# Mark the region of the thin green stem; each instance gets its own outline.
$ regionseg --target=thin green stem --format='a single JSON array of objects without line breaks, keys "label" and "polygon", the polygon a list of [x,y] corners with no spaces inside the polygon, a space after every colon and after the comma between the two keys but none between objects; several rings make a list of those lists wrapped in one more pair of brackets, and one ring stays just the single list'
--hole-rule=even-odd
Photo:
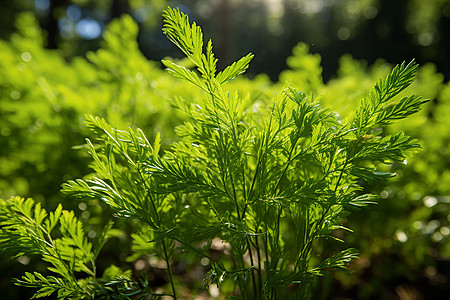
[{"label": "thin green stem", "polygon": [[162,239],[162,243],[163,247],[164,257],[168,271],[169,281],[170,281],[173,295],[173,297],[175,300],[177,299],[176,290],[174,284],[172,272],[168,254],[166,246],[165,241],[166,240]]},{"label": "thin green stem", "polygon": [[261,156],[259,156],[257,165],[255,171],[250,189],[247,197],[247,201],[244,206],[242,216],[242,218],[244,218],[246,213],[246,210],[249,204],[248,201],[250,201],[254,188],[258,174],[260,166],[261,160]]},{"label": "thin green stem", "polygon": [[[272,114],[273,116],[272,112],[267,126],[267,130],[265,136],[264,134],[261,143],[260,149],[258,151],[258,160],[254,175],[253,177],[251,186],[249,190],[247,198],[247,202],[245,203],[242,215],[242,218],[246,217],[245,216],[246,210],[249,204],[251,204],[255,201],[250,202],[256,183],[256,181],[260,172],[262,163],[262,159],[263,155],[266,156],[268,149],[268,142],[270,131],[272,124]],[[265,152],[262,150],[265,145]],[[273,113],[273,108],[272,111]]]},{"label": "thin green stem", "polygon": [[[261,261],[261,256],[259,244],[258,239],[258,235],[256,235],[255,238],[255,248],[257,252],[258,264],[258,271],[257,269],[258,275],[258,282],[259,286],[260,296],[261,298],[262,292],[262,278]],[[258,234],[257,230],[256,233],[257,234]]]},{"label": "thin green stem", "polygon": [[[311,250],[312,244],[312,243],[316,238],[317,235],[319,231],[320,226],[323,222],[326,216],[330,210],[332,206],[333,205],[329,205],[321,216],[320,220],[317,222],[315,224],[313,233],[309,236],[308,241],[304,248],[302,250],[300,254],[299,259],[300,260],[302,259],[303,255],[307,254]],[[342,168],[335,186],[334,193],[336,193],[343,176],[346,167],[349,161],[346,157],[346,160]]]},{"label": "thin green stem", "polygon": [[230,178],[233,192],[233,199],[235,203],[235,206],[237,214],[238,220],[241,220],[241,218],[239,206],[237,199],[237,195],[235,186],[234,182],[234,178],[232,173],[233,172],[229,171]]},{"label": "thin green stem", "polygon": [[[168,271],[169,280],[171,285],[173,296],[175,300],[177,299],[175,286],[174,285],[173,277],[171,268],[169,256],[167,250],[166,244],[164,239],[162,239],[163,250],[164,258]],[[158,212],[155,203],[154,198],[153,200],[149,193],[150,190],[145,179],[144,178],[140,170],[138,170],[138,172],[143,183],[146,191],[148,191],[147,194],[147,198],[148,196],[155,212],[156,222],[156,223],[159,229],[161,226],[161,224]]]},{"label": "thin green stem", "polygon": [[[280,235],[280,224],[282,211],[281,207],[278,207],[277,219],[276,222],[277,222],[275,228],[275,235],[273,243],[275,244],[276,242],[277,246],[276,248],[278,253],[279,250],[281,248],[279,247]],[[276,259],[273,266],[272,265],[272,269],[277,269],[278,267],[279,259]],[[272,250],[273,252],[273,249]]]},{"label": "thin green stem", "polygon": [[290,165],[293,160],[294,159],[291,159],[292,154],[299,139],[300,138],[297,138],[294,143],[293,143],[289,153],[286,165],[273,191],[273,195],[275,195],[278,188],[282,180]]},{"label": "thin green stem", "polygon": [[[245,285],[245,280],[244,282],[239,274],[239,279],[241,292],[244,299],[245,299],[245,297],[249,295],[248,289],[248,285],[246,283]],[[238,256],[242,271],[243,270],[245,269],[245,265],[242,254]]]},{"label": "thin green stem", "polygon": [[[251,271],[252,283],[253,285],[254,299],[258,299],[257,296],[257,292],[256,281],[254,273],[255,270],[253,268]],[[250,258],[251,266],[254,267],[254,263],[252,251],[249,240],[249,238],[250,237],[246,236],[246,241],[249,254]]]}]

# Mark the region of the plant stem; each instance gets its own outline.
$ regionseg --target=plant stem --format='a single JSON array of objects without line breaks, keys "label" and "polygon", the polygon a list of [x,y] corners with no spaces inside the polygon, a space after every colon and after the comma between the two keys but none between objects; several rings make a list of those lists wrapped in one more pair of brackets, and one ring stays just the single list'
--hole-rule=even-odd
[{"label": "plant stem", "polygon": [[[314,230],[314,231],[309,238],[307,243],[300,253],[299,259],[301,259],[303,255],[308,253],[311,249],[312,245],[312,243],[320,230],[319,227],[323,222],[325,218],[332,206],[333,205],[331,205],[326,208],[319,221],[315,223]],[[342,168],[335,186],[334,193],[336,193],[343,176],[344,172],[345,169],[349,161],[347,157],[344,164]]]},{"label": "plant stem", "polygon": [[173,294],[173,298],[176,300],[177,298],[176,294],[176,290],[174,284],[172,272],[166,246],[165,241],[163,238],[162,242],[164,254],[164,257],[168,271],[169,281],[170,281]]},{"label": "plant stem", "polygon": [[[257,290],[255,277],[254,272],[255,270],[252,268],[251,272],[253,287],[254,295],[254,299],[258,299],[257,296]],[[247,246],[249,253],[251,264],[251,266],[254,267],[254,263],[252,251],[249,240],[249,238],[250,237],[246,236],[246,240]]]},{"label": "plant stem", "polygon": [[[256,243],[255,247],[257,251],[258,263],[258,280],[260,295],[262,292],[262,279],[261,262],[261,257],[259,244],[258,239],[258,235],[256,235],[255,238],[255,243]],[[257,234],[257,231],[256,232]]]},{"label": "plant stem", "polygon": [[[249,294],[248,289],[248,285],[245,284],[245,280],[242,280],[240,274],[239,277],[239,281],[241,285],[240,286],[241,291],[242,295],[242,298],[245,299]],[[238,256],[239,260],[242,270],[245,269],[245,265],[244,262],[243,257],[244,256],[240,255]]]},{"label": "plant stem", "polygon": [[274,197],[276,195],[276,191],[278,188],[289,167],[293,159],[291,159],[293,152],[296,146],[299,139],[298,137],[293,143],[289,152],[286,165],[273,191],[273,193]]},{"label": "plant stem", "polygon": [[[163,250],[164,254],[164,259],[166,263],[169,278],[173,294],[173,298],[176,300],[177,299],[175,286],[174,285],[173,277],[171,268],[168,254],[166,245],[164,239],[162,239]],[[149,198],[155,212],[156,222],[159,229],[161,227],[161,223],[157,209],[154,199],[151,197],[149,197],[149,193],[145,196]],[[147,185],[146,181],[143,176],[139,169],[139,174],[145,188],[148,192],[150,190]]]}]

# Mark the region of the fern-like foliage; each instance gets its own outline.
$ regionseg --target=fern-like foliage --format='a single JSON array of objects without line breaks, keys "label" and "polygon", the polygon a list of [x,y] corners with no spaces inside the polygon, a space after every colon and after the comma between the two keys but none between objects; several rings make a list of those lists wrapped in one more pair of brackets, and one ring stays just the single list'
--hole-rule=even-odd
[{"label": "fern-like foliage", "polygon": [[[164,14],[164,33],[192,62],[196,69],[189,69],[167,60],[163,61],[168,72],[199,87],[204,92],[203,97],[194,101],[179,97],[171,100],[174,107],[187,114],[187,122],[175,128],[180,140],[172,144],[170,149],[161,153],[159,134],[151,144],[141,130],[120,130],[108,124],[103,118],[87,116],[87,124],[96,134],[98,140],[86,142],[92,158],[93,174],[85,179],[71,181],[63,186],[63,192],[77,199],[101,199],[115,210],[117,217],[138,219],[150,232],[135,236],[135,250],[140,254],[152,250],[166,261],[171,290],[167,295],[177,299],[177,290],[171,269],[171,260],[175,251],[207,259],[211,265],[204,281],[207,287],[212,284],[220,286],[226,280],[234,281],[237,289],[233,299],[279,299],[284,296],[294,299],[306,298],[316,277],[331,269],[345,269],[346,264],[359,255],[356,249],[345,249],[332,256],[318,260],[314,254],[318,240],[326,238],[341,241],[332,234],[335,229],[344,229],[342,219],[352,211],[376,202],[377,195],[362,194],[361,180],[385,179],[394,175],[378,169],[377,165],[403,161],[408,154],[420,148],[415,140],[401,133],[386,136],[383,127],[418,111],[424,101],[414,95],[394,102],[393,98],[413,81],[417,67],[414,62],[397,66],[384,80],[380,80],[356,110],[354,120],[346,125],[330,109],[322,108],[316,100],[293,88],[288,88],[262,107],[256,108],[236,93],[226,91],[224,84],[244,72],[253,57],[249,54],[218,73],[211,40],[204,47],[202,30],[177,9],[168,8]],[[59,213],[68,220],[61,223],[61,234],[67,236],[69,256],[47,260],[67,263],[69,269],[91,274],[94,257],[90,246],[81,235],[81,228],[70,213]],[[146,289],[124,279],[108,285],[118,293],[138,294]],[[209,255],[214,238],[229,246],[230,256],[223,261]],[[15,234],[9,241],[25,246],[30,238],[22,239],[15,223],[5,229]],[[21,282],[36,282],[48,288],[54,281],[30,274]],[[39,208],[37,213],[25,215],[41,224],[44,217]],[[46,232],[33,241],[45,248]],[[73,284],[63,271],[58,271],[67,284]],[[68,259],[77,256],[76,263]],[[286,286],[293,286],[293,294]],[[28,253],[22,250],[14,255]]]},{"label": "fern-like foliage", "polygon": [[369,130],[375,126],[391,124],[396,120],[402,119],[420,110],[421,105],[426,102],[420,96],[414,95],[404,97],[397,101],[392,101],[392,99],[409,86],[413,81],[419,66],[412,61],[408,64],[403,63],[397,66],[387,75],[385,79],[381,79],[377,82],[367,98],[363,99],[354,120],[354,125],[360,133],[365,130]]},{"label": "fern-like foliage", "polygon": [[92,245],[85,236],[82,223],[75,217],[73,212],[64,210],[60,204],[54,212],[47,213],[39,203],[35,203],[32,199],[17,198],[1,202],[0,213],[0,247],[3,253],[14,258],[26,255],[38,255],[49,264],[48,270],[57,275],[45,277],[38,272],[28,273],[20,279],[14,279],[15,284],[40,289],[35,293],[34,298],[43,297],[57,292],[59,298],[83,299],[90,295],[86,282],[76,279],[75,274],[80,272],[89,277],[95,275],[95,252]]},{"label": "fern-like foliage", "polygon": [[101,249],[109,237],[113,225],[112,221],[107,224],[99,238],[93,244],[86,236],[81,221],[76,218],[73,211],[64,210],[60,204],[55,211],[48,212],[32,199],[25,199],[17,197],[6,200],[0,200],[0,248],[3,255],[13,258],[18,258],[22,256],[38,256],[46,263],[49,276],[38,272],[27,272],[20,279],[15,278],[11,281],[19,286],[37,289],[32,298],[41,298],[56,294],[58,299],[113,299],[148,299],[156,299],[163,295],[152,290],[145,275],[137,281],[132,279],[130,270],[125,272],[113,265],[106,269],[101,277],[98,276],[95,261]]}]

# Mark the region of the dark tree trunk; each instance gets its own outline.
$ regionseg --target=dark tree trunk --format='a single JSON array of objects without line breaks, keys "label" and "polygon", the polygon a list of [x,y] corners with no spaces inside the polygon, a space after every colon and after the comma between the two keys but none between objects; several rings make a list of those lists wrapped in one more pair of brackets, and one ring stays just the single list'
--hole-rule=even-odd
[{"label": "dark tree trunk", "polygon": [[113,0],[110,9],[110,17],[111,19],[119,17],[123,14],[125,13],[129,13],[130,11],[130,7],[128,1],[129,0]]},{"label": "dark tree trunk", "polygon": [[228,0],[221,0],[218,5],[216,9],[217,9],[216,14],[218,14],[219,28],[218,33],[219,31],[219,35],[218,46],[216,52],[219,59],[219,68],[222,68],[229,64],[230,60],[230,17],[229,13],[230,9]]},{"label": "dark tree trunk", "polygon": [[60,7],[66,7],[69,3],[69,1],[63,0],[51,0],[50,2],[49,13],[46,24],[44,24],[44,28],[47,32],[47,48],[52,49],[58,49],[59,32],[58,25],[58,21],[60,16],[56,15]]}]

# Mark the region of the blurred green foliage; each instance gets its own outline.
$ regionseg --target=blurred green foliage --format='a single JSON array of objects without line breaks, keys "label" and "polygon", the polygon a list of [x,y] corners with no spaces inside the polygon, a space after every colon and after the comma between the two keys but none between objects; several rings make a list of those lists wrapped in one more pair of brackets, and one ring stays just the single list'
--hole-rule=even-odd
[{"label": "blurred green foliage", "polygon": [[381,57],[394,64],[405,59],[415,58],[420,64],[432,60],[448,78],[450,67],[446,54],[450,51],[449,29],[450,25],[450,0],[406,0],[402,1],[380,0],[220,0],[209,1],[199,0],[107,0],[103,1],[83,0],[17,0],[0,2],[0,38],[6,39],[14,30],[12,25],[16,15],[28,10],[37,16],[41,25],[48,33],[45,38],[47,48],[64,49],[64,57],[69,58],[100,48],[101,33],[109,22],[122,14],[131,14],[140,26],[139,44],[145,56],[154,60],[160,60],[169,53],[173,56],[178,55],[176,50],[163,36],[160,30],[161,12],[167,5],[177,6],[205,28],[205,37],[216,37],[217,56],[224,66],[232,62],[234,57],[239,57],[251,51],[256,57],[249,71],[254,74],[266,73],[274,80],[286,67],[286,60],[291,50],[299,41],[303,41],[323,56],[324,76],[327,80],[336,72],[338,58],[348,52],[355,57],[368,60],[371,64]]},{"label": "blurred green foliage", "polygon": [[128,15],[111,23],[105,35],[102,49],[88,53],[86,58],[78,57],[68,62],[62,58],[59,51],[44,49],[41,31],[32,15],[24,14],[19,17],[17,22],[18,32],[13,35],[10,42],[1,41],[0,47],[3,57],[1,63],[0,91],[2,99],[0,104],[1,120],[1,155],[2,167],[0,176],[1,196],[8,197],[14,194],[31,195],[37,199],[51,201],[58,191],[60,184],[70,178],[86,173],[82,156],[79,151],[73,151],[71,147],[83,144],[87,133],[82,124],[86,113],[94,113],[106,117],[118,126],[137,126],[150,130],[150,135],[160,131],[165,131],[176,124],[177,115],[165,115],[167,105],[163,100],[181,91],[187,95],[194,89],[177,84],[161,69],[158,63],[149,61],[143,57],[137,46],[137,25]]},{"label": "blurred green foliage", "polygon": [[[86,206],[69,200],[59,193],[60,185],[70,179],[81,177],[89,173],[87,157],[84,149],[76,146],[84,144],[84,138],[90,135],[83,124],[85,113],[102,116],[119,128],[138,127],[143,129],[152,141],[159,131],[168,139],[161,142],[163,148],[175,138],[174,127],[182,123],[184,117],[169,111],[170,102],[166,101],[178,94],[191,101],[199,97],[199,91],[190,85],[174,79],[163,71],[159,62],[147,60],[140,51],[137,42],[138,26],[128,15],[111,22],[104,34],[100,49],[66,61],[60,51],[45,49],[45,35],[32,14],[21,14],[16,21],[16,31],[9,40],[0,41],[0,146],[0,198],[8,198],[13,195],[32,196],[50,209],[56,208],[58,202],[65,201],[64,208],[75,209],[82,219],[102,224],[101,215],[112,213],[103,207],[83,216]],[[353,214],[347,225],[358,230],[350,234],[337,231],[335,235],[345,235],[350,246],[361,250],[361,259],[353,264],[353,275],[336,274],[338,284],[322,280],[314,297],[336,298],[347,295],[356,299],[396,299],[402,291],[422,297],[438,297],[449,291],[450,229],[450,216],[448,207],[450,202],[450,148],[450,85],[432,64],[425,64],[420,69],[418,78],[409,90],[431,100],[423,111],[392,127],[392,133],[400,129],[417,138],[424,149],[407,163],[407,169],[401,163],[390,166],[398,175],[394,181],[380,182],[365,186],[366,192],[380,195],[384,199],[370,209]],[[347,55],[341,58],[337,75],[325,84],[322,76],[321,57],[317,54],[310,54],[308,46],[298,43],[287,63],[289,69],[281,73],[278,82],[272,83],[266,75],[259,75],[252,79],[239,78],[227,84],[257,106],[264,106],[267,100],[288,81],[297,89],[316,96],[327,106],[347,116],[356,102],[361,100],[378,78],[383,77],[392,67],[381,59],[371,65]],[[127,253],[130,241],[122,241],[119,233],[117,241],[110,240],[114,253]],[[16,272],[5,264],[0,272]],[[9,285],[3,281],[16,275],[9,273],[2,280],[2,286]],[[325,251],[333,251],[333,244],[324,246]],[[189,65],[186,60],[179,63]]]}]

